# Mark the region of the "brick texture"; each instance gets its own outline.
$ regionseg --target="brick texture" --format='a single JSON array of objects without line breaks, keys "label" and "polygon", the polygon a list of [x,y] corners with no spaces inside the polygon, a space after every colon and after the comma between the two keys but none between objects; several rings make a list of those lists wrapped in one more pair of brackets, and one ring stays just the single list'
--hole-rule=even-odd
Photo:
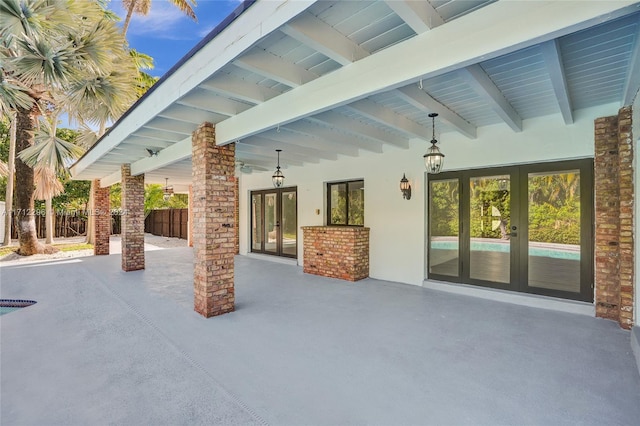
[{"label": "brick texture", "polygon": [[623,107],[617,116],[599,118],[595,122],[595,169],[594,173],[595,187],[595,294],[596,316],[617,321],[624,328],[630,329],[633,324],[633,307],[634,253],[633,222],[634,201],[633,196],[633,151],[631,129],[631,107]]},{"label": "brick texture", "polygon": [[357,281],[369,277],[369,228],[361,227],[337,227],[309,226],[303,228],[303,250],[304,256],[303,271],[307,273],[352,281]]},{"label": "brick texture", "polygon": [[215,127],[209,123],[204,123],[192,134],[192,169],[194,266],[194,310],[207,318],[234,311],[234,288],[235,222],[235,145],[215,146]]},{"label": "brick texture", "polygon": [[94,250],[94,255],[109,255],[109,242],[111,230],[110,199],[110,192],[109,187],[103,188],[100,187],[100,180],[93,180],[93,200],[94,204],[92,213],[94,216],[94,235],[95,239]]},{"label": "brick texture", "polygon": [[240,179],[236,178],[235,191],[235,246],[235,254],[239,254],[240,239],[239,238],[239,180]]},{"label": "brick texture", "polygon": [[121,169],[122,177],[121,181],[122,189],[122,206],[123,212],[121,228],[122,260],[122,269],[125,271],[132,271],[145,269],[144,242],[144,175],[131,176],[130,164],[122,164]]}]

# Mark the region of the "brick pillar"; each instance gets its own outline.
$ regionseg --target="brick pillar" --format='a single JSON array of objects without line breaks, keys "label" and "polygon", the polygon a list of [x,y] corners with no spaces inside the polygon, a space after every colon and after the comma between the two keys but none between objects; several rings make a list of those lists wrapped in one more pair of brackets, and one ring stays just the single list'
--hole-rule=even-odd
[{"label": "brick pillar", "polygon": [[130,164],[123,164],[121,169],[122,171],[122,206],[123,212],[121,229],[122,243],[122,269],[125,271],[133,271],[145,268],[144,245],[144,175],[131,176]]},{"label": "brick pillar", "polygon": [[94,215],[93,221],[95,242],[94,247],[94,255],[109,255],[109,242],[111,230],[110,199],[110,192],[109,187],[103,188],[100,185],[100,180],[93,180],[93,211],[90,213]]},{"label": "brick pillar", "polygon": [[194,309],[203,316],[210,317],[234,311],[234,292],[235,214],[234,210],[235,200],[235,145],[215,146],[215,127],[210,123],[204,123],[192,134],[192,162],[194,268]]},{"label": "brick pillar", "polygon": [[239,254],[239,197],[239,178],[236,177],[235,188],[234,187],[235,193],[235,216],[234,214],[235,220],[235,242],[234,240],[235,248],[235,254]]},{"label": "brick pillar", "polygon": [[623,107],[617,116],[599,118],[595,122],[595,161],[594,165],[596,222],[595,227],[595,294],[596,316],[618,321],[623,328],[630,328],[633,324],[633,286],[634,264],[633,219],[633,170],[632,161],[633,157],[631,127],[631,107]]},{"label": "brick pillar", "polygon": [[188,239],[187,237],[189,247],[193,247],[193,189],[192,185],[189,186],[188,203]]}]

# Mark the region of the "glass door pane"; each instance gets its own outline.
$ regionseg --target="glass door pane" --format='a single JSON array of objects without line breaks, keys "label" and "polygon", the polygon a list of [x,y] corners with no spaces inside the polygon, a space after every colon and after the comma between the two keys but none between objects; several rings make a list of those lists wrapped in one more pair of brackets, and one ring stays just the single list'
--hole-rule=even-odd
[{"label": "glass door pane", "polygon": [[580,293],[581,242],[580,238],[581,232],[580,221],[581,215],[580,170],[570,170],[559,172],[528,173],[528,286],[538,288]]},{"label": "glass door pane", "polygon": [[281,207],[282,215],[281,227],[282,233],[282,254],[286,256],[291,256],[295,257],[297,254],[297,203],[296,190],[291,191],[282,191],[282,203]]},{"label": "glass door pane", "polygon": [[264,251],[277,254],[278,248],[277,244],[279,231],[279,223],[277,219],[277,193],[268,193],[264,194],[264,210]]},{"label": "glass door pane", "polygon": [[430,224],[430,236],[428,252],[429,260],[429,273],[438,275],[459,276],[459,232],[460,228],[459,215],[459,181],[456,179],[431,181],[429,186],[430,200],[429,216]]},{"label": "glass door pane", "polygon": [[252,194],[251,213],[251,222],[252,226],[251,235],[252,240],[251,245],[252,251],[262,251],[262,244],[263,240],[262,235],[262,194]]},{"label": "glass door pane", "polygon": [[511,247],[510,240],[511,204],[510,175],[505,175],[492,176],[470,177],[470,258],[469,275],[471,279],[501,283],[511,283]]}]

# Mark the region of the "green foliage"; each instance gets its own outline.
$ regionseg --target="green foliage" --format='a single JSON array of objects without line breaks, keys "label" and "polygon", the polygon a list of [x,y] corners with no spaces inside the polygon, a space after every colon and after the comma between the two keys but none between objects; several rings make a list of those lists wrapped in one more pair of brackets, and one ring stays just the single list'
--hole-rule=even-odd
[{"label": "green foliage", "polygon": [[330,200],[331,224],[344,225],[351,225],[360,226],[364,225],[364,181],[353,181],[349,182],[330,185]]},{"label": "green foliage", "polygon": [[[530,176],[528,180],[528,231],[530,241],[564,244],[580,244],[580,178],[577,172],[566,173],[553,173]],[[511,193],[504,189],[504,180],[499,177],[473,178],[470,183],[470,236],[485,238],[508,238],[508,229],[511,213]],[[459,236],[459,201],[457,180],[442,180],[430,182],[430,208],[429,212],[431,236]],[[493,207],[501,214],[496,217]],[[494,226],[501,221],[500,226]]]},{"label": "green foliage", "polygon": [[166,200],[164,198],[164,189],[163,185],[157,184],[148,184],[145,188],[145,215],[149,213],[152,210],[171,208],[188,208],[188,194],[174,194]]},{"label": "green foliage", "polygon": [[430,223],[432,236],[459,236],[459,192],[457,180],[445,180],[443,181],[434,181],[430,183],[430,210],[429,214],[431,219]]}]

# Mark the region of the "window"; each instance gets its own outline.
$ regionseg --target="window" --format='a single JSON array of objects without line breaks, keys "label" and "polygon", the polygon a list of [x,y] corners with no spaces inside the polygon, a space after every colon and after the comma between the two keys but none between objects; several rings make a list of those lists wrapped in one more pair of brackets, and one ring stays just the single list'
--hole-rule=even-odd
[{"label": "window", "polygon": [[364,226],[364,180],[348,181],[331,183],[327,183],[328,205],[327,225],[333,225],[358,226]]}]

